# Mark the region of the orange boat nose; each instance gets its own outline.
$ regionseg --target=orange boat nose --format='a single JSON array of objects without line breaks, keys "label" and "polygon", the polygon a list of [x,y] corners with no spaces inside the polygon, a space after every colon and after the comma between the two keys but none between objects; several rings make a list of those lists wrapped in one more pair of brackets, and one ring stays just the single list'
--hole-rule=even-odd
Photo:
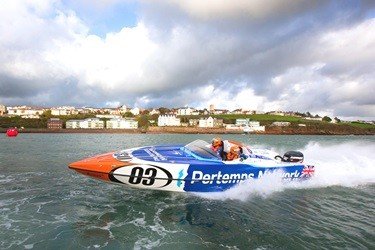
[{"label": "orange boat nose", "polygon": [[69,164],[69,168],[74,170],[80,173],[88,176],[105,180],[109,180],[109,174],[112,170],[122,166],[127,165],[127,164],[118,160],[113,157],[113,153],[108,153],[106,154],[100,155],[88,158],[78,161]]}]

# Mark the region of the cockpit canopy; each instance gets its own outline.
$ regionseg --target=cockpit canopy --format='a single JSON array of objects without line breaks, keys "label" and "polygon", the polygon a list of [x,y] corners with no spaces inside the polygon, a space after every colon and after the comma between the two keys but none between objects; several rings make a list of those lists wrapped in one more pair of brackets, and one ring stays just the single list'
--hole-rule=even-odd
[{"label": "cockpit canopy", "polygon": [[[194,157],[198,159],[205,160],[220,161],[222,160],[220,156],[218,156],[216,152],[211,149],[211,144],[203,140],[196,140],[187,144],[183,147],[180,149],[190,154]],[[242,154],[249,156],[251,153],[247,146],[240,144],[242,143],[234,142],[230,141],[229,143],[233,145],[238,145],[240,146],[242,150]]]}]

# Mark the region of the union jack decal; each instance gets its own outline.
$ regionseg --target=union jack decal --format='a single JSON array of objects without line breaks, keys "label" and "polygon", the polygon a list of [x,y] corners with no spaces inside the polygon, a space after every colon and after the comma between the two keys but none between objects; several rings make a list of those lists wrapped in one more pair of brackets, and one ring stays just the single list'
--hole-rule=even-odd
[{"label": "union jack decal", "polygon": [[305,165],[307,166],[303,166],[305,167],[303,168],[301,177],[304,178],[302,177],[307,178],[312,177],[315,171],[315,167],[311,165]]}]

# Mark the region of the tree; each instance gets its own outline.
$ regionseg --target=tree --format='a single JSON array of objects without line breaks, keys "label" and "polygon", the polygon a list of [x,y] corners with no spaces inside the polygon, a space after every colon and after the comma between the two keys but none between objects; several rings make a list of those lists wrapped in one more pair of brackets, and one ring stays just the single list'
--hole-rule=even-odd
[{"label": "tree", "polygon": [[322,121],[329,122],[333,121],[332,120],[330,117],[326,116],[325,115],[322,119]]},{"label": "tree", "polygon": [[148,116],[146,115],[141,115],[138,119],[138,127],[141,128],[148,128],[149,126]]},{"label": "tree", "polygon": [[146,110],[141,111],[140,114],[143,115],[147,115],[151,112],[150,111],[146,109]]},{"label": "tree", "polygon": [[124,117],[134,117],[134,114],[130,112],[126,112],[124,115]]},{"label": "tree", "polygon": [[163,107],[161,107],[158,109],[161,115],[165,115],[165,114],[170,112],[170,109]]}]

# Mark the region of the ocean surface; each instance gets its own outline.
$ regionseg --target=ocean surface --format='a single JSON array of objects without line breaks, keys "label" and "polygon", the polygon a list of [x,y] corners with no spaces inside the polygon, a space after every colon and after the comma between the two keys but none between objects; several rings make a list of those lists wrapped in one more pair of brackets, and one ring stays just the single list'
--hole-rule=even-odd
[{"label": "ocean surface", "polygon": [[86,177],[68,169],[67,165],[71,162],[97,154],[145,145],[187,143],[196,139],[212,140],[213,135],[149,134],[21,134],[15,138],[7,138],[4,133],[0,139],[0,249],[75,249],[94,248],[117,249],[375,249],[375,136],[298,136],[222,135],[223,138],[241,141],[257,148],[268,148],[281,153],[290,150],[301,150],[305,155],[305,162],[316,166],[315,178],[302,183],[283,183],[270,177],[246,183],[222,193],[204,195],[142,190],[103,182]]}]

